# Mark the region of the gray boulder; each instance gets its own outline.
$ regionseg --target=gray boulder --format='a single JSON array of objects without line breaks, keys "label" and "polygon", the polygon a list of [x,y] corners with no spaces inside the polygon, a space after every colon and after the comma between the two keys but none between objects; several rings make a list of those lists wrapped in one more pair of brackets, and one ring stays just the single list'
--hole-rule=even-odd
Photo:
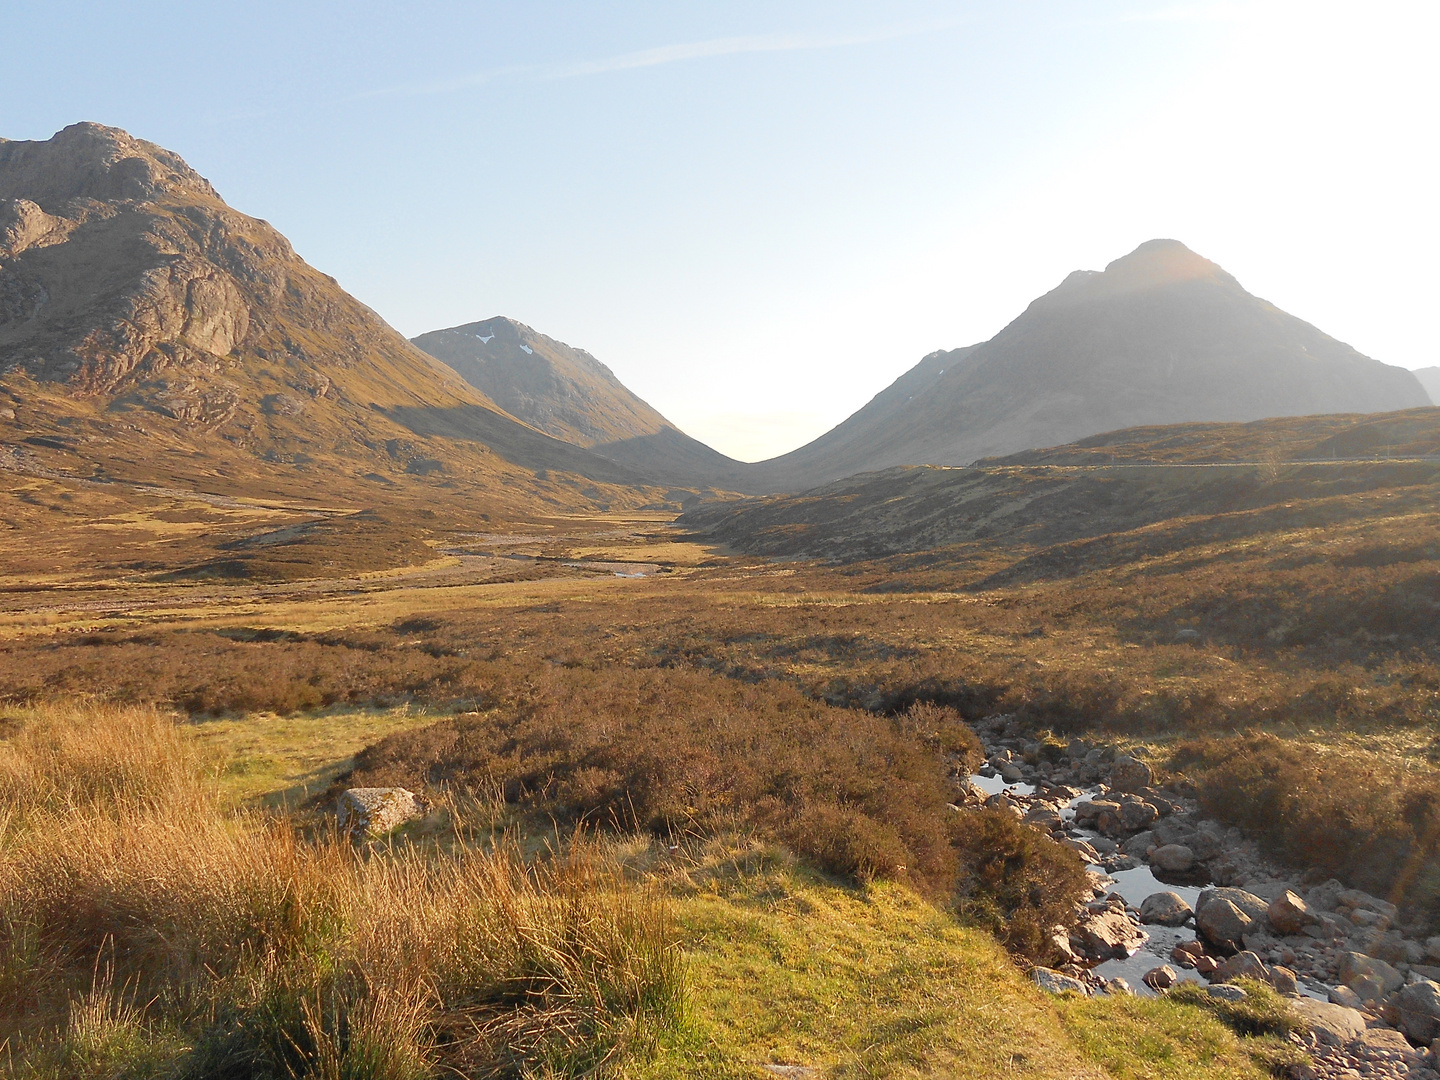
[{"label": "gray boulder", "polygon": [[1364,1014],[1355,1009],[1307,998],[1302,998],[1291,1003],[1291,1007],[1301,1016],[1318,1040],[1332,1046],[1342,1047],[1361,1040],[1366,1032],[1366,1022]]},{"label": "gray boulder", "polygon": [[1238,986],[1227,984],[1216,984],[1207,987],[1206,991],[1209,997],[1232,1002],[1244,1000],[1248,997],[1248,992]]},{"label": "gray boulder", "polygon": [[1087,997],[1090,993],[1089,987],[1081,981],[1049,968],[1037,967],[1030,971],[1031,980],[1042,990],[1048,993],[1057,994],[1072,992]]},{"label": "gray boulder", "polygon": [[1384,994],[1389,994],[1404,984],[1404,976],[1388,963],[1358,952],[1347,951],[1340,954],[1337,963],[1337,974],[1340,982],[1356,990],[1356,981],[1367,976],[1375,978],[1383,988]]},{"label": "gray boulder", "polygon": [[1328,996],[1330,1002],[1349,1008],[1360,1009],[1364,1003],[1363,999],[1348,987],[1342,985],[1329,989]]},{"label": "gray boulder", "polygon": [[1243,943],[1245,934],[1253,924],[1252,920],[1229,900],[1221,898],[1212,900],[1198,909],[1196,916],[1197,928],[1200,936],[1220,949],[1236,949]]},{"label": "gray boulder", "polygon": [[1120,850],[1126,855],[1143,859],[1151,848],[1157,846],[1154,833],[1148,829],[1134,835],[1122,844]]},{"label": "gray boulder", "polygon": [[1400,1016],[1400,1026],[1405,1035],[1418,1044],[1427,1045],[1440,1037],[1440,984],[1427,979],[1422,979],[1401,989],[1397,1003]]},{"label": "gray boulder", "polygon": [[1182,872],[1190,870],[1195,865],[1195,856],[1193,850],[1186,845],[1176,844],[1168,844],[1156,848],[1150,854],[1150,863],[1163,871],[1174,872]]},{"label": "gray boulder", "polygon": [[1109,786],[1116,791],[1137,791],[1150,785],[1152,778],[1152,770],[1143,762],[1129,755],[1116,758],[1109,774]]},{"label": "gray boulder", "polygon": [[1121,804],[1120,815],[1121,825],[1126,832],[1134,833],[1144,829],[1155,821],[1160,816],[1156,807],[1146,801],[1127,801]]},{"label": "gray boulder", "polygon": [[1228,901],[1240,910],[1253,922],[1260,922],[1268,918],[1268,905],[1266,901],[1243,889],[1231,887],[1222,887],[1204,890],[1197,900],[1196,907],[1197,913],[1213,900],[1220,899]]},{"label": "gray boulder", "polygon": [[1167,891],[1151,894],[1140,905],[1140,919],[1142,923],[1176,927],[1183,925],[1193,913],[1189,905],[1177,893]]}]

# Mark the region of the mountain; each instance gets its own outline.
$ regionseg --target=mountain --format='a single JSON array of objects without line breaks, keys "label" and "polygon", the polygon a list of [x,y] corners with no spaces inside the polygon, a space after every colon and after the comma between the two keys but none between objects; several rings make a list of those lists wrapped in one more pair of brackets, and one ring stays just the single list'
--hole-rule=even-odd
[{"label": "mountain", "polygon": [[753,469],[689,437],[621,383],[608,367],[584,350],[571,347],[506,317],[499,317],[426,333],[413,339],[414,344],[445,364],[511,415],[552,436],[589,449],[613,463],[658,483],[712,487],[741,491],[757,491]]},{"label": "mountain", "polygon": [[1247,421],[1268,417],[1401,409],[1429,405],[1429,399],[1413,373],[1375,361],[1244,290],[1231,275],[1174,240],[1151,240],[1099,272],[1075,271],[986,343],[930,355],[839,426],[802,448],[754,466],[755,485],[770,490],[801,490],[856,473],[906,464],[964,465],[982,457],[1063,444],[1092,434],[1140,425],[1203,421]]},{"label": "mountain", "polygon": [[1434,404],[1440,405],[1440,366],[1433,366],[1413,371],[1413,373],[1427,393]]},{"label": "mountain", "polygon": [[[258,495],[290,493],[334,499],[353,489],[366,499],[387,488],[432,494],[437,487],[461,488],[517,512],[550,506],[654,500],[637,473],[526,424],[404,338],[328,276],[308,265],[273,226],[231,209],[206,180],[173,153],[117,129],[89,123],[70,126],[46,141],[0,141],[0,453],[10,467]],[[585,495],[595,481],[624,488]],[[563,476],[537,483],[537,470],[559,470]]]},{"label": "mountain", "polygon": [[[909,466],[853,475],[799,494],[710,504],[685,512],[678,524],[748,554],[847,562],[934,551],[907,564],[910,569],[1004,560],[1021,547],[1064,545],[1104,535],[1143,530],[1161,521],[1187,522],[1182,530],[1196,546],[1255,527],[1274,528],[1281,518],[1294,531],[1369,517],[1382,505],[1385,516],[1432,515],[1440,488],[1440,408],[1430,407],[1379,414],[1339,414],[1270,419],[1245,423],[1196,423],[1126,429],[1058,447],[984,460],[969,468]],[[1051,572],[1097,568],[1102,553],[1095,548],[1059,550]]]}]

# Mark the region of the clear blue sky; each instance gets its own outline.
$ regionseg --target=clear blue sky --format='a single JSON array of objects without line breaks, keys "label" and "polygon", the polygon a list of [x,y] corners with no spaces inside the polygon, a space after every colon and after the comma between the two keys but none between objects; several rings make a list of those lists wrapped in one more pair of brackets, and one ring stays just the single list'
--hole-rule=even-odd
[{"label": "clear blue sky", "polygon": [[1098,268],[1152,236],[1174,236],[1232,271],[1248,288],[1379,359],[1413,368],[1440,363],[1436,335],[1440,5],[1429,3],[1200,2],[785,3],[78,3],[13,0],[5,9],[6,64],[0,68],[0,136],[40,139],[81,118],[116,125],[181,153],[237,208],[275,223],[303,254],[408,335],[502,313],[598,355],[635,391],[700,438],[747,459],[791,449],[839,421],[929,351],[986,339],[1075,267]]}]

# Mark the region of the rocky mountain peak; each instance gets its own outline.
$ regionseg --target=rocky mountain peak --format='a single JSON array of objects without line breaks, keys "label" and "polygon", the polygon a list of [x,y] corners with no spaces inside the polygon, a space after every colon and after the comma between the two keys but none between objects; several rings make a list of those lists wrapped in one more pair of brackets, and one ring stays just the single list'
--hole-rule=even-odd
[{"label": "rocky mountain peak", "polygon": [[1176,239],[1152,239],[1140,245],[1132,252],[1109,263],[1103,272],[1078,270],[1068,275],[1058,287],[1040,299],[1037,303],[1085,303],[1193,283],[1205,283],[1243,292],[1238,282],[1216,264],[1194,252]]},{"label": "rocky mountain peak", "polygon": [[70,125],[45,141],[0,140],[0,200],[26,199],[50,214],[63,214],[67,203],[80,198],[104,202],[127,201],[147,202],[166,195],[196,195],[219,200],[214,188],[177,155],[116,128],[87,122]]}]

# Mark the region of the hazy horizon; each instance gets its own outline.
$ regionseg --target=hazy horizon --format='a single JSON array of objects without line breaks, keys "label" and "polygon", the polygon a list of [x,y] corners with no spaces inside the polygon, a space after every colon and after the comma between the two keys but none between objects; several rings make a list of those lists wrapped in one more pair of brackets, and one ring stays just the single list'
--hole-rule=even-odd
[{"label": "hazy horizon", "polygon": [[[16,39],[32,43],[0,75],[6,106],[0,137],[40,139],[79,119],[113,124],[182,154],[239,210],[270,220],[315,264],[408,335],[503,314],[595,355],[635,392],[694,436],[749,461],[794,449],[842,420],[928,352],[985,341],[1073,269],[1099,269],[1151,237],[1174,237],[1233,273],[1247,289],[1380,361],[1412,369],[1440,364],[1429,323],[1440,272],[1429,255],[1440,232],[1431,196],[1438,77],[1425,54],[1440,16],[1416,4],[1205,4],[993,5],[910,2],[895,5],[737,4],[720,10],[632,5],[618,12],[549,5],[381,5],[149,7],[144,12],[72,2],[11,14]],[[175,64],[135,64],[142,56],[205,58],[205,75],[178,84]]]}]

